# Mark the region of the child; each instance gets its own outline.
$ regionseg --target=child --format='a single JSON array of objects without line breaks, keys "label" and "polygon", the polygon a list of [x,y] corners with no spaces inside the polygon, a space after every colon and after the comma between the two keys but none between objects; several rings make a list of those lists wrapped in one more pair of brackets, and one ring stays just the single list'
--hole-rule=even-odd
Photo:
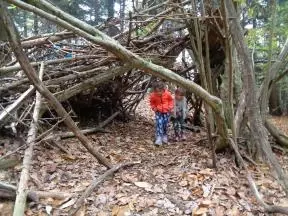
[{"label": "child", "polygon": [[175,141],[184,140],[186,139],[183,132],[184,128],[183,129],[184,120],[186,119],[187,113],[187,101],[185,96],[185,92],[183,89],[179,88],[177,88],[175,92],[174,108],[173,113],[172,119],[174,131],[175,133]]},{"label": "child", "polygon": [[168,135],[167,137],[169,118],[170,114],[173,110],[173,98],[170,92],[165,88],[165,84],[163,82],[159,81],[154,84],[153,91],[150,95],[150,105],[152,109],[155,113],[156,123],[156,139],[155,144],[158,145],[162,145],[162,143],[168,144]]}]

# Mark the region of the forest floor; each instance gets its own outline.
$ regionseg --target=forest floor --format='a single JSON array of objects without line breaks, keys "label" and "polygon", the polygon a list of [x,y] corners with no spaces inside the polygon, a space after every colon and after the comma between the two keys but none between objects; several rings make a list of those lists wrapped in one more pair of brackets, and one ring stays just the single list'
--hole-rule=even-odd
[{"label": "forest floor", "polygon": [[[92,194],[78,213],[78,215],[105,216],[143,215],[147,216],[166,215],[197,215],[226,215],[230,216],[245,215],[264,215],[263,210],[257,203],[247,184],[244,172],[236,166],[232,154],[227,152],[217,154],[218,170],[211,169],[211,152],[205,140],[205,132],[195,133],[187,132],[188,139],[184,142],[173,143],[159,147],[153,146],[153,116],[144,100],[138,109],[135,119],[127,123],[114,122],[107,129],[112,133],[90,135],[89,139],[95,143],[101,152],[115,164],[126,161],[141,161],[141,163],[121,170],[101,184]],[[96,178],[105,172],[106,168],[100,165],[96,161],[79,143],[77,139],[67,139],[59,143],[72,153],[74,157],[69,157],[56,148],[48,148],[42,145],[37,145],[34,154],[31,175],[30,187],[44,191],[58,191],[70,193],[82,194],[83,190]],[[288,205],[288,200],[265,164],[259,164],[257,167],[247,162],[259,189],[266,203]],[[52,215],[63,215],[76,200],[73,196],[70,200],[56,200],[51,198],[43,200],[38,204],[26,210],[26,215],[48,215],[52,206]],[[12,171],[1,172],[0,179],[15,185],[15,176],[18,176],[21,170],[21,165],[17,165]],[[282,152],[277,150],[276,154],[283,166],[287,171],[288,157]],[[5,205],[0,203],[0,215],[8,215],[4,210]]]}]

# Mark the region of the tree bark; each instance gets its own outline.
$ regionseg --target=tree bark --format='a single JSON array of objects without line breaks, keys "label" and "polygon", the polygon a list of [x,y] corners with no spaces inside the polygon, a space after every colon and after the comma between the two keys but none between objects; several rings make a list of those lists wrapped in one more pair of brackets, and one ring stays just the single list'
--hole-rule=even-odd
[{"label": "tree bark", "polygon": [[[230,22],[230,32],[238,54],[239,59],[241,64],[241,68],[243,73],[243,83],[244,91],[246,95],[247,105],[247,114],[250,125],[252,136],[256,145],[259,154],[258,156],[262,158],[266,157],[276,172],[280,181],[283,186],[287,194],[288,192],[288,180],[286,175],[280,165],[272,150],[268,139],[268,135],[265,127],[260,113],[260,109],[257,96],[256,95],[256,85],[254,73],[252,66],[252,62],[251,58],[249,54],[248,48],[244,41],[244,37],[240,23],[238,19],[233,18]],[[237,17],[237,16],[232,0],[226,0],[226,4],[229,17]]]},{"label": "tree bark", "polygon": [[99,162],[109,168],[113,167],[112,166],[109,161],[98,152],[94,148],[89,141],[81,132],[77,127],[75,123],[71,117],[66,111],[61,104],[55,97],[43,84],[36,75],[34,68],[31,66],[29,61],[22,49],[21,46],[18,33],[14,25],[7,12],[3,2],[0,2],[0,16],[5,24],[6,31],[9,36],[10,43],[16,57],[21,65],[24,72],[30,81],[41,94],[50,104],[55,110],[60,117],[65,118],[64,122],[67,126],[75,135],[79,139],[82,144]]}]

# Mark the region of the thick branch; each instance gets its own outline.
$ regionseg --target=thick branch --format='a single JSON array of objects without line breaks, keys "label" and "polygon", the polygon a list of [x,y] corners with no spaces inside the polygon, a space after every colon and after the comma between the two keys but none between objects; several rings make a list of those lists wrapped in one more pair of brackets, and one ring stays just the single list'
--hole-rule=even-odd
[{"label": "thick branch", "polygon": [[[95,55],[81,55],[83,56],[78,56],[71,58],[65,58],[52,60],[48,60],[44,62],[46,66],[47,65],[51,65],[56,64],[63,63],[80,60],[87,59],[92,59],[99,58],[99,56]],[[4,74],[13,72],[21,70],[21,65],[17,64],[16,65],[5,67],[0,68],[0,74],[2,75]],[[41,62],[31,62],[30,64],[33,66],[37,66],[41,64]]]}]

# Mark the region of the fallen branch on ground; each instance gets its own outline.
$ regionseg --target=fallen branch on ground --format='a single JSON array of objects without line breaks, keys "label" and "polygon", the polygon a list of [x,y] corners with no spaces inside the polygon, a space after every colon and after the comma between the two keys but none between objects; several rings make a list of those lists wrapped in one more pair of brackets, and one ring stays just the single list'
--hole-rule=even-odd
[{"label": "fallen branch on ground", "polygon": [[83,203],[88,196],[90,196],[94,189],[105,180],[110,176],[112,175],[120,169],[124,167],[133,165],[138,164],[141,162],[129,162],[125,163],[116,165],[112,168],[108,170],[102,175],[100,176],[96,179],[87,187],[85,191],[72,207],[69,212],[69,215],[73,215],[76,214],[79,209],[83,204]]},{"label": "fallen branch on ground", "polygon": [[[35,202],[39,202],[39,199],[48,198],[61,199],[65,199],[73,196],[73,194],[69,193],[62,192],[56,191],[39,191],[29,190],[27,195],[28,199]],[[0,182],[0,199],[3,198],[5,198],[13,200],[16,198],[16,193],[17,187],[13,185],[8,184],[3,182]]]},{"label": "fallen branch on ground", "polygon": [[[37,90],[36,95],[34,110],[30,127],[27,137],[27,143],[29,143],[29,147],[25,150],[23,162],[23,166],[20,177],[15,204],[13,214],[15,216],[19,215],[23,215],[25,210],[27,196],[28,186],[29,177],[30,177],[29,173],[32,162],[33,151],[35,143],[35,139],[37,134],[38,128],[38,121],[40,113],[41,107],[41,95]],[[44,71],[44,64],[42,61],[39,74],[39,80],[42,80],[43,75]]]}]

